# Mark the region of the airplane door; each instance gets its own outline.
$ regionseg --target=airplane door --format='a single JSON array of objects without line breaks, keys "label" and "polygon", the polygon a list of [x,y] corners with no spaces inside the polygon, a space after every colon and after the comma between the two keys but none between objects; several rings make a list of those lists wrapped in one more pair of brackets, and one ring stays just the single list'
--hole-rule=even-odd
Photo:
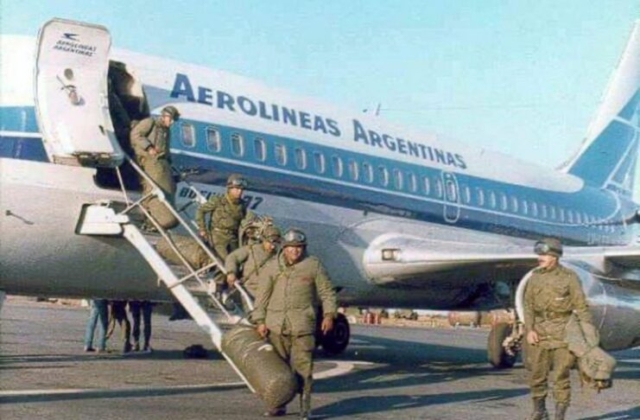
[{"label": "airplane door", "polygon": [[90,166],[117,166],[121,164],[124,156],[115,136],[108,108],[107,77],[111,40],[109,32],[105,27],[59,19],[54,19],[43,25],[39,32],[35,68],[35,101],[38,124],[43,135],[45,148],[51,161],[60,164]]},{"label": "airplane door", "polygon": [[453,173],[442,171],[441,176],[444,193],[444,218],[446,222],[455,223],[458,221],[460,214],[460,209],[459,204],[460,200],[459,193],[459,188],[457,179]]}]

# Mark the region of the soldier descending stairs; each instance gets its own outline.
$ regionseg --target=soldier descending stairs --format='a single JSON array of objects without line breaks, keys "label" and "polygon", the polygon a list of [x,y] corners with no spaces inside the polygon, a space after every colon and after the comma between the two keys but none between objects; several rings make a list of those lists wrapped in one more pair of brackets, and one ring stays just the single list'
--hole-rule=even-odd
[{"label": "soldier descending stairs", "polygon": [[[295,395],[297,383],[295,377],[285,362],[272,351],[262,351],[267,345],[248,322],[229,312],[211,285],[211,273],[226,273],[223,263],[203,242],[168,201],[163,190],[131,159],[127,157],[128,162],[151,187],[135,202],[126,197],[125,203],[99,203],[86,205],[81,215],[78,233],[85,235],[104,235],[123,236],[137,249],[162,281],[200,327],[208,333],[214,345],[251,390],[256,393],[270,406],[278,406],[288,403]],[[194,261],[184,253],[164,227],[160,224],[145,205],[151,199],[162,204],[188,234],[189,243],[194,245],[199,261]],[[164,258],[133,221],[134,212],[141,212],[148,223],[151,223],[173,254],[173,258]],[[227,324],[236,324],[232,331],[224,333],[219,318],[207,311],[205,306],[211,306],[221,313]],[[245,305],[252,309],[252,300],[241,285],[236,285]],[[201,303],[198,294],[208,296],[206,304]],[[169,263],[176,260],[180,262],[179,266]]]}]

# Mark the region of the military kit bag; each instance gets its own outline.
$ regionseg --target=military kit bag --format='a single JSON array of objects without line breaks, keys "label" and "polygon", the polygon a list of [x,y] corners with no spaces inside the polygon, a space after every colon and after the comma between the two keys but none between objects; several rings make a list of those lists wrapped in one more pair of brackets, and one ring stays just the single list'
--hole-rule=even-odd
[{"label": "military kit bag", "polygon": [[608,388],[612,387],[612,377],[616,364],[616,360],[610,355],[599,347],[599,336],[596,328],[591,323],[581,323],[575,314],[572,314],[565,328],[565,341],[567,342],[569,351],[575,355],[578,360],[577,365],[583,385],[593,388],[599,391]]}]

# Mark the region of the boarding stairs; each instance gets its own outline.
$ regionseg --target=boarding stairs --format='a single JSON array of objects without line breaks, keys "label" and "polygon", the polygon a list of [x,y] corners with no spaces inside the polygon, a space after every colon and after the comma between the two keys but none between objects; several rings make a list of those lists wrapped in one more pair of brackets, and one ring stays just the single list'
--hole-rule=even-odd
[{"label": "boarding stairs", "polygon": [[[136,200],[131,200],[125,188],[119,168],[116,168],[125,202],[101,202],[85,205],[77,233],[88,235],[105,235],[122,236],[128,240],[145,259],[161,281],[182,305],[193,319],[209,336],[217,349],[251,390],[255,393],[255,389],[230,358],[222,349],[222,336],[227,327],[240,323],[248,324],[248,320],[237,314],[240,304],[233,312],[228,309],[221,294],[217,293],[213,279],[214,275],[226,274],[223,263],[200,238],[193,230],[193,226],[189,224],[167,200],[164,193],[128,155],[126,160],[146,182],[154,187],[150,192]],[[210,263],[200,268],[193,267],[175,243],[170,233],[159,224],[143,203],[154,196],[174,215],[182,229],[208,256]],[[175,254],[179,257],[181,264],[177,266],[164,258],[154,246],[160,237],[165,239]],[[236,282],[234,293],[239,293],[247,308],[253,309],[253,301],[243,287]],[[140,226],[140,215],[153,226],[154,233],[149,233]]]}]

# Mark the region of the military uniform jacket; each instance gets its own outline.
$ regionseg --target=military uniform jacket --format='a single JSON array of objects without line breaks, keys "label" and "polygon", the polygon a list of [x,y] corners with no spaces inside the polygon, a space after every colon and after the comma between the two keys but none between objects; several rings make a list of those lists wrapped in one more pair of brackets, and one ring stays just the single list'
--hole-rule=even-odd
[{"label": "military uniform jacket", "polygon": [[265,266],[260,281],[256,302],[256,307],[251,318],[258,324],[265,324],[269,330],[277,334],[290,334],[294,336],[300,336],[314,334],[316,329],[316,319],[319,305],[322,305],[323,316],[334,316],[337,310],[336,296],[325,269],[317,258],[310,256],[303,256],[302,260],[290,266],[285,265],[284,257],[281,251],[277,257],[270,260]]},{"label": "military uniform jacket", "polygon": [[157,152],[157,159],[163,158],[168,159],[169,155],[169,129],[156,122],[151,116],[142,120],[132,128],[130,135],[131,142],[137,159],[141,161],[150,156],[147,150],[150,146],[154,146]]},{"label": "military uniform jacket", "polygon": [[253,244],[244,246],[234,251],[228,255],[225,261],[225,268],[228,273],[234,273],[237,277],[241,278],[242,283],[252,296],[256,296],[258,290],[260,275],[264,270],[265,265],[269,259],[276,255],[272,252],[268,252],[263,248],[262,244]]},{"label": "military uniform jacket", "polygon": [[[207,202],[203,204],[196,210],[195,219],[198,226],[201,230],[209,230],[213,234],[220,234],[231,237],[237,237],[240,224],[248,215],[245,203],[241,200],[237,203],[233,203],[226,194],[221,196],[217,195],[211,196]],[[209,222],[209,226],[205,226],[205,214],[211,213]]]},{"label": "military uniform jacket", "polygon": [[539,335],[541,347],[548,348],[566,347],[565,336],[565,328],[573,312],[581,322],[591,323],[591,318],[587,308],[586,300],[576,274],[567,268],[558,265],[550,269],[535,268],[527,284],[524,296],[525,326],[527,331],[535,330]]}]

